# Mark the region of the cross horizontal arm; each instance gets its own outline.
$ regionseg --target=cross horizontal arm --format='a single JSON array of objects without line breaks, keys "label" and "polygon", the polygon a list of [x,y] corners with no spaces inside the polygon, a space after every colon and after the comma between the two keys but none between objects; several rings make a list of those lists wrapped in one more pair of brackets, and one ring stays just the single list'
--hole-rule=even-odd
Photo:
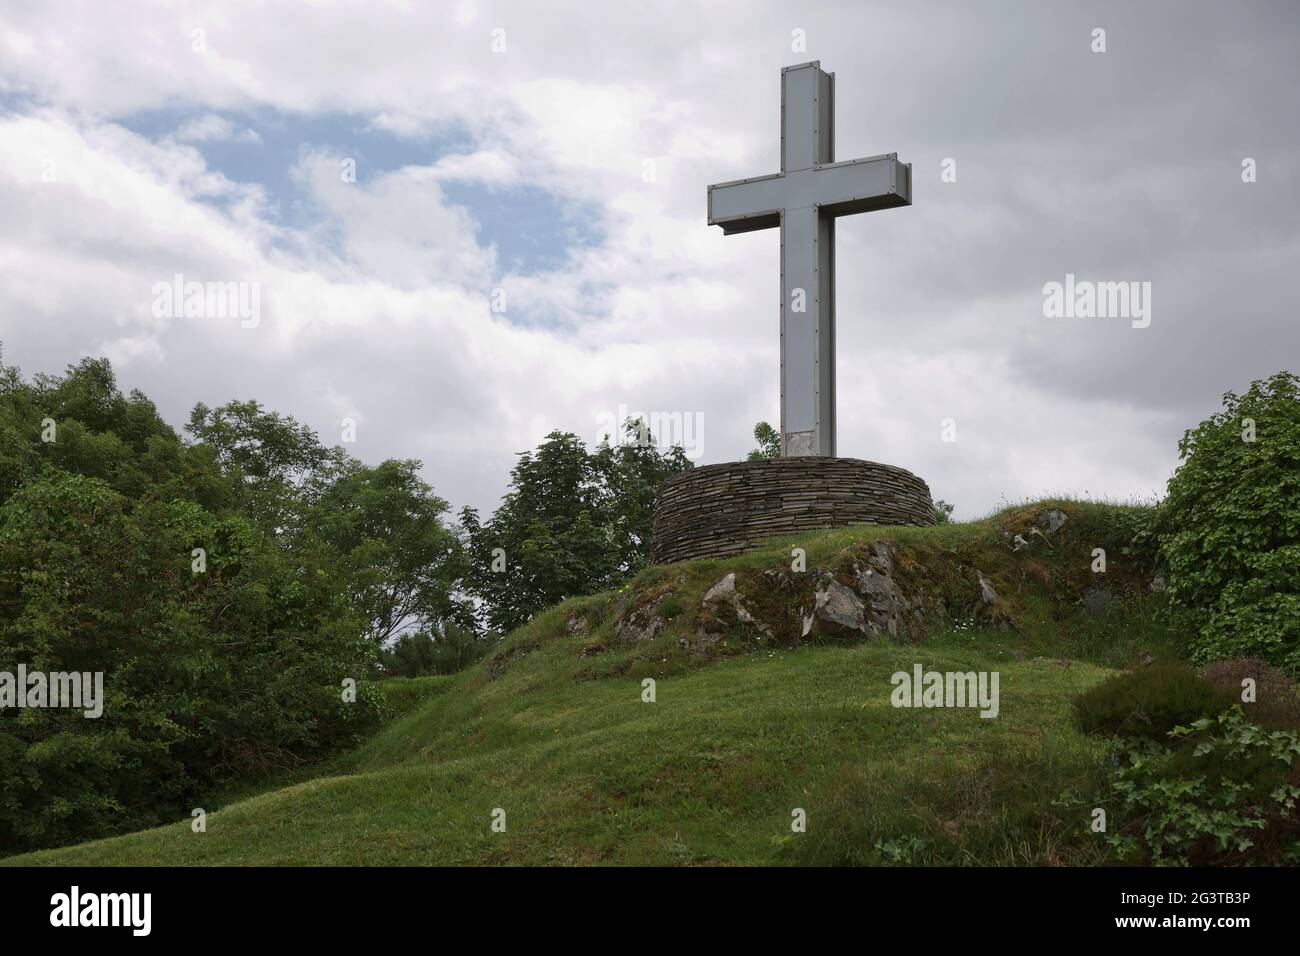
[{"label": "cross horizontal arm", "polygon": [[836,216],[906,205],[911,203],[910,165],[897,162],[897,154],[890,154],[817,166],[803,170],[713,185],[708,188],[708,223],[721,226],[726,235],[779,226],[783,210],[817,206],[822,212]]}]

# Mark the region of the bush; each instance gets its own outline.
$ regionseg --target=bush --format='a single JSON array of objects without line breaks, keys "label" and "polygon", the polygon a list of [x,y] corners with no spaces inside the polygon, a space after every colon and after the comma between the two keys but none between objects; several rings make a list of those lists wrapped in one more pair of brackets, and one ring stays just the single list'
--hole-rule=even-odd
[{"label": "bush", "polygon": [[1223,409],[1186,433],[1179,446],[1182,463],[1168,484],[1168,496],[1160,506],[1156,532],[1163,560],[1169,565],[1169,596],[1194,633],[1190,650],[1197,662],[1256,655],[1293,673],[1300,672],[1300,376],[1284,372],[1252,383],[1245,395],[1224,394]]},{"label": "bush", "polygon": [[1176,726],[1190,724],[1199,719],[1217,716],[1233,704],[1234,695],[1215,686],[1184,663],[1160,662],[1135,671],[1111,678],[1077,698],[1074,705],[1075,716],[1079,726],[1086,733],[1145,738],[1159,742]]},{"label": "bush", "polygon": [[1201,676],[1215,686],[1240,700],[1243,689],[1243,681],[1248,678],[1255,682],[1255,698],[1253,702],[1243,701],[1241,705],[1245,716],[1254,723],[1272,729],[1300,729],[1300,695],[1295,684],[1288,675],[1259,658],[1238,658],[1207,665],[1200,670]]},{"label": "bush", "polygon": [[1300,863],[1300,824],[1295,817],[1300,788],[1294,784],[1293,762],[1300,753],[1300,736],[1294,731],[1267,731],[1247,721],[1237,706],[1213,718],[1204,718],[1174,729],[1167,745],[1131,740],[1120,752],[1101,805],[1109,810],[1112,825],[1106,840],[1124,862],[1185,865],[1286,864]]}]

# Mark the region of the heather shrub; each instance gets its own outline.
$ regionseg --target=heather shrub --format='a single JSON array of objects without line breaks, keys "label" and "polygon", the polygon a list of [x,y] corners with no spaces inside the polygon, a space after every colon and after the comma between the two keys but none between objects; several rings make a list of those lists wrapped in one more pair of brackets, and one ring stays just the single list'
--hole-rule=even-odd
[{"label": "heather shrub", "polygon": [[1235,697],[1200,676],[1188,665],[1177,662],[1159,662],[1138,670],[1113,677],[1081,695],[1074,703],[1075,718],[1083,732],[1162,741],[1175,726],[1189,724],[1201,718],[1214,717],[1232,705]]}]

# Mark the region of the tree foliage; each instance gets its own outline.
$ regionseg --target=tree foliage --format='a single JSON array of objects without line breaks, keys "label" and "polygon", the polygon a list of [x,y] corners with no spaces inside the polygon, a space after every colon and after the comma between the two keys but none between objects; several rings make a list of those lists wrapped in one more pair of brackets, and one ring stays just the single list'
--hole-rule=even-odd
[{"label": "tree foliage", "polygon": [[460,520],[469,554],[468,587],[479,600],[488,626],[502,634],[523,624],[536,612],[571,596],[588,594],[616,586],[650,562],[654,490],[666,478],[691,466],[682,449],[676,446],[663,453],[651,442],[640,440],[645,428],[639,421],[625,422],[626,441],[612,446],[605,442],[592,453],[574,434],[553,432],[532,452],[523,452],[511,474],[509,489],[498,509],[485,524],[474,509],[463,509]]},{"label": "tree foliage", "polygon": [[760,421],[754,426],[753,435],[758,447],[747,454],[748,461],[775,459],[780,457],[780,435],[767,421]]},{"label": "tree foliage", "polygon": [[1194,632],[1192,656],[1201,661],[1255,655],[1293,671],[1300,671],[1300,377],[1283,371],[1267,379],[1254,381],[1244,395],[1225,393],[1222,409],[1185,434],[1179,446],[1182,463],[1168,484],[1168,495],[1159,510],[1156,532],[1169,572],[1169,592]]},{"label": "tree foliage", "polygon": [[[381,696],[370,681],[382,641],[405,618],[413,627],[465,615],[453,594],[459,544],[439,519],[447,507],[417,476],[414,461],[365,466],[336,449],[325,449],[308,428],[247,401],[194,409],[188,442],[167,425],[143,394],[121,395],[108,362],[88,358],[59,376],[24,377],[0,363],[0,672],[103,672],[103,715],[92,719],[75,710],[0,708],[0,851],[54,845],[181,818],[199,795],[222,780],[287,767],[351,741],[377,712]],[[357,680],[356,702],[344,700],[342,682]]]},{"label": "tree foliage", "polygon": [[419,476],[420,462],[413,460],[388,460],[373,468],[348,458],[325,475],[313,479],[312,501],[306,517],[307,527],[339,558],[338,572],[349,584],[349,600],[366,615],[368,637],[381,645],[414,622],[424,626],[473,625],[472,606],[457,594],[458,581],[467,568],[459,538],[441,521],[449,506]]}]

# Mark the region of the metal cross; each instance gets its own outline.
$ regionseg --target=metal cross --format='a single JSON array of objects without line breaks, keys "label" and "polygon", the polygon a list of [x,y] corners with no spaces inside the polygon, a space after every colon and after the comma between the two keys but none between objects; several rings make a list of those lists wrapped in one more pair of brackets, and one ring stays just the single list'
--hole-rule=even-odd
[{"label": "metal cross", "polygon": [[726,235],[780,226],[781,234],[781,456],[835,455],[835,347],[834,271],[835,219],[839,216],[911,204],[911,165],[898,162],[896,153],[840,162],[833,162],[834,74],[827,74],[816,61],[782,69],[782,164],[780,173],[708,186],[708,223],[720,225]]}]

